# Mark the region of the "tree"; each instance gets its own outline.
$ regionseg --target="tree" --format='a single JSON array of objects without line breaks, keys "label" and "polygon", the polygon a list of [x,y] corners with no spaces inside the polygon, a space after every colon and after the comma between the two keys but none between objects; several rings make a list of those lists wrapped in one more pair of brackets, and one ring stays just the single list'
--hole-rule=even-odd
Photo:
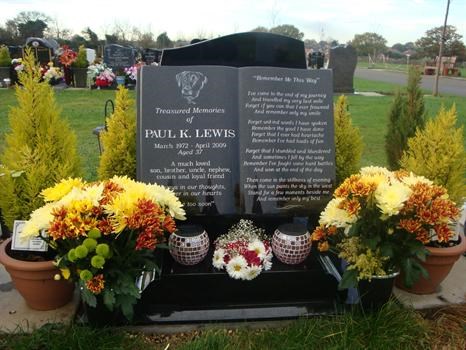
[{"label": "tree", "polygon": [[[450,25],[446,25],[445,40],[443,50],[444,56],[457,56],[458,61],[462,61],[466,60],[466,47],[462,40],[462,35],[458,34],[456,27]],[[443,25],[426,31],[426,35],[417,40],[415,44],[422,55],[426,57],[434,57],[438,56],[443,30]]]},{"label": "tree", "polygon": [[385,140],[385,146],[389,167],[393,170],[399,169],[399,162],[404,151],[407,147],[408,139],[414,135],[417,129],[423,129],[425,122],[425,106],[422,92],[420,88],[421,75],[420,70],[411,65],[408,74],[408,81],[405,98],[399,92],[396,94],[389,113],[388,131]]},{"label": "tree", "polygon": [[0,43],[2,43],[6,45],[20,45],[25,43],[20,39],[18,29],[16,24],[13,20],[9,20],[5,22],[5,27],[0,27]]},{"label": "tree", "polygon": [[64,178],[80,176],[80,163],[77,151],[76,137],[65,120],[60,117],[60,110],[56,104],[53,89],[47,82],[41,82],[41,73],[31,49],[27,48],[23,60],[24,70],[19,73],[20,87],[16,88],[17,106],[10,109],[9,116],[10,131],[5,138],[6,144],[0,157],[0,161],[3,165],[4,176],[0,176],[0,186],[2,194],[0,198],[0,207],[7,226],[11,229],[14,220],[26,220],[32,211],[43,205],[43,198],[39,195],[43,189],[49,187]]},{"label": "tree", "polygon": [[251,32],[265,32],[265,33],[269,32],[268,28],[261,26],[259,26],[251,30]]},{"label": "tree", "polygon": [[13,22],[16,27],[20,37],[23,41],[30,37],[44,37],[44,32],[48,27],[49,22],[51,21],[50,17],[40,12],[32,11],[26,11],[24,12],[20,12],[13,20]]},{"label": "tree", "polygon": [[459,205],[462,204],[466,195],[466,186],[464,180],[466,173],[466,153],[463,142],[464,138],[463,126],[456,128],[457,120],[457,115],[455,105],[450,110],[446,110],[442,106],[436,117],[428,122],[423,130],[418,129],[413,137],[408,140],[408,148],[403,154],[400,164],[405,169],[426,177],[435,183],[444,186],[448,191],[449,197]]},{"label": "tree", "polygon": [[91,46],[95,46],[95,49],[99,44],[99,39],[97,34],[88,27],[81,32],[82,34],[88,42],[88,45]]},{"label": "tree", "polygon": [[342,183],[344,179],[355,173],[357,173],[360,168],[360,163],[363,150],[363,141],[359,129],[353,125],[350,113],[348,112],[347,97],[342,94],[334,105],[335,140],[335,156],[336,178],[336,186]]},{"label": "tree", "polygon": [[107,120],[107,130],[102,133],[103,152],[100,161],[98,172],[99,178],[103,180],[113,177],[114,175],[127,176],[132,179],[136,179],[136,121],[133,100],[129,97],[128,90],[120,85],[116,94],[115,103],[115,111]]},{"label": "tree", "polygon": [[299,29],[292,25],[286,24],[282,25],[281,25],[271,28],[269,32],[271,33],[284,35],[298,40],[302,40],[304,36],[304,33],[300,32]]},{"label": "tree", "polygon": [[359,56],[373,55],[375,58],[379,53],[383,53],[386,49],[386,45],[387,41],[384,37],[375,33],[367,32],[362,34],[356,34],[353,39],[350,43],[356,50]]},{"label": "tree", "polygon": [[166,32],[164,32],[157,36],[156,43],[156,47],[161,49],[165,48],[169,48],[173,47],[173,43],[169,38]]}]

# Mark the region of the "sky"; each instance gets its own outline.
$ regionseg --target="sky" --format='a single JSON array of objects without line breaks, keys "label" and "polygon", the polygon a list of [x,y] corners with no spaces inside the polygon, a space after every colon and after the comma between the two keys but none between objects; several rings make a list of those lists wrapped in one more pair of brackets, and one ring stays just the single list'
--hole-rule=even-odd
[{"label": "sky", "polygon": [[[304,39],[325,40],[334,39],[344,44],[356,35],[366,32],[375,32],[384,37],[389,45],[414,41],[425,35],[426,30],[443,25],[447,0],[248,0],[147,0],[81,0],[77,1],[55,0],[0,0],[0,25],[13,18],[21,11],[37,11],[47,14],[58,23],[59,27],[71,29],[72,33],[79,33],[88,26],[102,38],[105,33],[110,34],[115,25],[129,29],[136,25],[142,32],[151,31],[156,36],[166,31],[170,39],[210,38],[240,32],[248,31],[259,26],[271,27],[283,24],[292,24],[305,34]],[[451,0],[448,24],[454,25],[466,42],[466,0]]]}]

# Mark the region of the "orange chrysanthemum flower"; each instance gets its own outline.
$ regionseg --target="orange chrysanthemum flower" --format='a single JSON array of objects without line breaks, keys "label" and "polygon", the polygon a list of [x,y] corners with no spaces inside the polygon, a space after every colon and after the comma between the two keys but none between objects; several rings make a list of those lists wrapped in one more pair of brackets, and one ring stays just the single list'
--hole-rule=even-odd
[{"label": "orange chrysanthemum flower", "polygon": [[105,282],[104,279],[103,274],[100,274],[95,276],[91,279],[86,282],[86,288],[94,294],[98,295],[102,292],[105,286]]}]

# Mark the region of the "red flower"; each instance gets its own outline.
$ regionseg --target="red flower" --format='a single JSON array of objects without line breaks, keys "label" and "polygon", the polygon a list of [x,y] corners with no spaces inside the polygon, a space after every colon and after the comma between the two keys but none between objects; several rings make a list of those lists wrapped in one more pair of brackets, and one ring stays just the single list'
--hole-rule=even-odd
[{"label": "red flower", "polygon": [[242,253],[243,256],[246,260],[249,266],[260,266],[261,264],[261,260],[255,251],[251,250],[248,250]]}]

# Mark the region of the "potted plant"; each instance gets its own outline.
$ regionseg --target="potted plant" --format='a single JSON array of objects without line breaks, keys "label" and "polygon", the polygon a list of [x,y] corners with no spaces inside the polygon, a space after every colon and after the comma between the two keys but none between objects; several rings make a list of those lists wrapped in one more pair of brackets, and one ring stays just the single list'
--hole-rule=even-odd
[{"label": "potted plant", "polygon": [[62,279],[70,279],[78,283],[82,299],[89,310],[105,308],[111,312],[121,312],[129,321],[133,315],[133,306],[141,296],[136,281],[144,271],[151,271],[155,268],[153,252],[159,244],[166,241],[166,236],[174,232],[176,228],[175,219],[185,220],[185,214],[181,203],[172,191],[161,186],[137,182],[126,177],[116,177],[101,182],[87,183],[79,179],[68,178],[41,192],[46,204],[32,213],[22,232],[23,239],[39,236],[46,240],[56,252],[55,264],[60,268]]},{"label": "potted plant", "polygon": [[11,59],[9,51],[7,46],[3,45],[1,46],[0,47],[0,87],[4,80],[5,79],[10,79],[10,71]]},{"label": "potted plant", "polygon": [[68,303],[73,298],[74,284],[57,278],[59,271],[51,259],[47,256],[30,253],[20,252],[11,250],[11,238],[7,238],[0,246],[0,262],[9,274],[15,287],[30,308],[36,310],[44,311],[56,309]]},{"label": "potted plant", "polygon": [[422,275],[428,275],[421,263],[429,253],[427,245],[431,244],[446,245],[464,242],[464,237],[455,240],[455,234],[449,226],[458,216],[459,211],[454,202],[448,199],[447,191],[443,187],[435,185],[428,179],[403,171],[392,172],[380,167],[365,167],[357,174],[349,176],[335,191],[333,198],[321,214],[319,224],[312,234],[312,240],[318,243],[318,250],[323,251],[332,250],[348,263],[340,284],[341,288],[356,287],[361,280],[374,281],[391,276],[390,292],[394,278],[400,270],[405,284],[411,286]]},{"label": "potted plant", "polygon": [[73,74],[74,86],[80,88],[87,87],[87,67],[89,66],[89,62],[87,60],[87,53],[86,49],[84,45],[80,45],[78,51],[77,56],[73,63],[72,62]]},{"label": "potted plant", "polygon": [[228,233],[221,236],[214,241],[215,249],[213,259],[213,266],[217,269],[225,269],[231,278],[242,280],[251,280],[255,278],[264,270],[269,270],[272,266],[272,248],[269,240],[266,236],[264,230],[255,226],[252,221],[242,219],[235,225],[229,229]]}]

